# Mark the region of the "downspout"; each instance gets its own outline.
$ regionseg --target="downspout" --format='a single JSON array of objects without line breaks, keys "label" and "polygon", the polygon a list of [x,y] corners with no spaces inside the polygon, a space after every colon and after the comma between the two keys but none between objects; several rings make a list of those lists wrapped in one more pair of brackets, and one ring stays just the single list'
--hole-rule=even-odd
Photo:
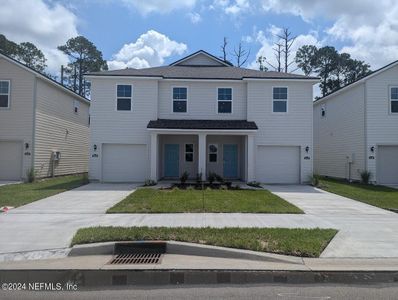
[{"label": "downspout", "polygon": [[364,87],[364,148],[365,170],[368,171],[368,151],[367,153],[368,146],[367,127],[367,91],[366,80],[363,85]]}]

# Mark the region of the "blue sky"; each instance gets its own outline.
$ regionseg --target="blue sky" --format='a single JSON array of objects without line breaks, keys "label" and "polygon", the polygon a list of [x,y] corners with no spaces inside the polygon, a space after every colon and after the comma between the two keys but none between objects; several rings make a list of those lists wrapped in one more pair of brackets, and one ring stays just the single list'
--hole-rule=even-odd
[{"label": "blue sky", "polygon": [[[197,50],[203,49],[217,56],[221,55],[220,47],[224,36],[228,37],[230,53],[241,40],[246,49],[250,49],[251,55],[245,67],[256,68],[256,57],[263,55],[272,63],[274,59],[272,49],[276,33],[283,27],[288,27],[297,38],[292,51],[305,44],[313,44],[318,46],[331,45],[342,51],[350,53],[354,58],[365,60],[375,69],[398,58],[398,1],[388,0],[337,0],[331,1],[309,0],[138,0],[26,0],[22,1],[2,0],[2,8],[0,12],[0,31],[10,39],[18,42],[31,41],[41,48],[47,57],[48,71],[55,74],[59,71],[60,64],[67,64],[68,58],[55,48],[59,45],[65,43],[68,39],[77,35],[84,35],[102,51],[111,68],[138,67],[150,67],[169,63]],[[14,17],[18,12],[19,18]]]}]

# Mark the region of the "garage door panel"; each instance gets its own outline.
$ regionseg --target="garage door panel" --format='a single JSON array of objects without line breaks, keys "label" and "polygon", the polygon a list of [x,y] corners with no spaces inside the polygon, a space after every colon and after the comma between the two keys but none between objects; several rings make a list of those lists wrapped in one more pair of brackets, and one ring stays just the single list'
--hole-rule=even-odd
[{"label": "garage door panel", "polygon": [[268,183],[295,184],[300,183],[300,147],[290,146],[258,146],[256,160],[256,179],[261,182]]},{"label": "garage door panel", "polygon": [[102,180],[105,182],[143,182],[148,176],[148,167],[149,165],[147,149],[147,145],[128,144],[104,144],[102,148],[102,174],[103,172]]},{"label": "garage door panel", "polygon": [[21,177],[22,169],[22,142],[0,141],[0,180],[20,180],[22,176]]},{"label": "garage door panel", "polygon": [[378,183],[383,184],[398,184],[398,146],[379,146],[377,154],[377,179]]}]

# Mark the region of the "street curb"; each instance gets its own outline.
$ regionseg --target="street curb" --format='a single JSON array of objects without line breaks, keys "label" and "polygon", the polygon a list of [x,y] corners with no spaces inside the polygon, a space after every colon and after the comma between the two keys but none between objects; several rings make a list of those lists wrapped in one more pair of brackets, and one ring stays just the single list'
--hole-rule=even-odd
[{"label": "street curb", "polygon": [[0,270],[0,283],[23,283],[27,284],[40,282],[65,285],[67,283],[72,283],[77,285],[79,289],[83,287],[91,288],[96,287],[123,286],[158,285],[180,285],[185,284],[189,285],[202,284],[250,284],[269,283],[302,284],[325,283],[364,284],[389,283],[398,283],[398,272],[342,272],[338,271],[334,272],[294,271],[274,271],[252,270],[248,271],[236,270],[62,270]]},{"label": "street curb", "polygon": [[[272,262],[295,264],[303,265],[303,259],[299,257],[283,255],[240,249],[229,248],[216,246],[205,245],[192,243],[172,241],[164,241],[166,244],[166,254],[192,255],[199,256],[241,259]],[[135,242],[129,241],[125,242],[122,241],[118,242],[111,242],[77,245],[73,246],[68,256],[100,255],[114,255],[114,248],[116,243],[127,243],[131,244],[138,243],[159,243],[159,241],[151,241]]]}]

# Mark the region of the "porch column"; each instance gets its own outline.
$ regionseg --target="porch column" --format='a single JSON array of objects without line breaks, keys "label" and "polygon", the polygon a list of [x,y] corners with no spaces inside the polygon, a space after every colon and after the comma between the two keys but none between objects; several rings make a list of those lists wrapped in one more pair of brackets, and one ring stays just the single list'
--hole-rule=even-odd
[{"label": "porch column", "polygon": [[158,156],[158,134],[154,133],[151,133],[150,153],[150,179],[156,181],[158,180],[157,172],[158,164],[157,160]]},{"label": "porch column", "polygon": [[247,152],[247,178],[247,182],[254,181],[255,181],[255,152],[254,135],[250,135],[250,133],[247,137],[246,142],[247,140],[247,148],[246,146]]},{"label": "porch column", "polygon": [[205,180],[206,178],[206,134],[204,133],[200,133],[198,136],[198,173],[202,173],[202,180]]}]

